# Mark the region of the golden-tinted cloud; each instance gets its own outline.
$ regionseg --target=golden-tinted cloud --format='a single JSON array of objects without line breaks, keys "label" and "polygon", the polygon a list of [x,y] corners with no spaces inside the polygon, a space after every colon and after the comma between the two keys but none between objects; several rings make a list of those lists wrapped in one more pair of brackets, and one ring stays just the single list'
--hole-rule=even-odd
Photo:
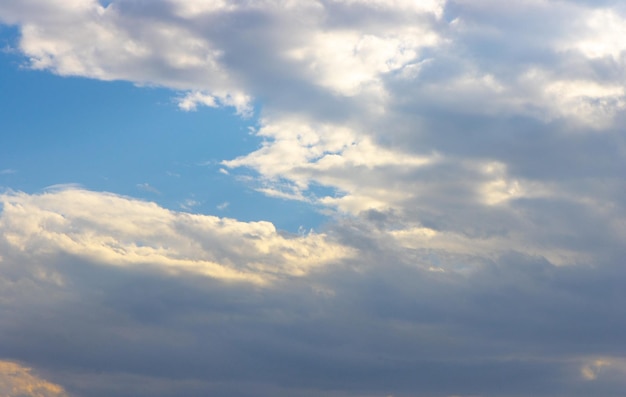
[{"label": "golden-tinted cloud", "polygon": [[10,361],[0,360],[0,396],[5,397],[69,397],[62,386],[45,380],[33,373],[32,369]]}]

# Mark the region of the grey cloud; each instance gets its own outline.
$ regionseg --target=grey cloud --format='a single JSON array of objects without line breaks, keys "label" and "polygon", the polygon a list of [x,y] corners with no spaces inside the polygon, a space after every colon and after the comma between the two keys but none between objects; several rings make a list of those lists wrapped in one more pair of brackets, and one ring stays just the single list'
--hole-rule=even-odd
[{"label": "grey cloud", "polygon": [[[459,268],[459,258],[399,248],[362,225],[345,223],[332,234],[360,250],[359,260],[346,260],[297,280],[285,280],[268,289],[184,275],[173,278],[146,268],[113,268],[67,254],[47,258],[44,270],[61,274],[66,285],[60,286],[27,273],[39,267],[28,253],[11,252],[3,261],[3,269],[22,269],[26,274],[11,281],[21,283],[20,290],[3,288],[4,309],[1,345],[3,353],[35,367],[45,368],[50,378],[77,395],[196,395],[219,391],[224,396],[277,395],[386,395],[415,396],[450,395],[521,396],[529,394],[555,396],[560,394],[618,396],[622,381],[583,381],[580,375],[581,368],[596,357],[621,357],[626,353],[619,348],[624,324],[624,273],[618,263],[599,264],[595,267],[556,267],[544,259],[511,252],[495,259],[473,258],[483,263],[466,270],[431,272],[426,266],[453,261]],[[112,380],[120,380],[118,387],[111,385]]]},{"label": "grey cloud", "polygon": [[[268,1],[265,8],[245,1],[184,16],[183,2],[113,1],[103,17],[46,1],[33,13],[34,2],[0,4],[1,19],[8,23],[40,26],[50,38],[69,45],[83,68],[72,69],[64,54],[40,52],[35,34],[23,30],[22,49],[42,69],[103,79],[120,79],[215,95],[240,93],[260,100],[262,121],[259,133],[265,140],[259,151],[224,165],[255,168],[260,183],[292,191],[326,209],[336,209],[324,235],[285,236],[268,223],[255,224],[169,212],[150,204],[89,192],[48,203],[24,196],[30,214],[47,214],[37,221],[4,210],[1,224],[0,352],[48,372],[53,380],[77,395],[370,396],[621,396],[625,387],[624,314],[624,158],[624,49],[618,41],[594,53],[580,42],[604,43],[613,26],[588,27],[590,15],[625,18],[617,3],[560,2],[447,1],[440,18],[433,12],[419,12],[375,2],[308,2],[294,6]],[[90,20],[105,32],[117,32],[119,40],[93,42]],[[89,203],[103,205],[110,199],[118,210],[98,218]],[[307,192],[320,185],[338,191],[323,198]],[[128,226],[131,218],[144,228]]]}]

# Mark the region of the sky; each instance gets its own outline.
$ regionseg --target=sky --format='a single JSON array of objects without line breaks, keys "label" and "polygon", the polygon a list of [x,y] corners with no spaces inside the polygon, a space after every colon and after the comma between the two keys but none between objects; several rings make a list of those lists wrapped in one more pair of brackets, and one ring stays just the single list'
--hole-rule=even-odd
[{"label": "sky", "polygon": [[422,0],[0,0],[0,397],[199,396],[250,397],[620,397],[626,389],[626,188],[626,4],[616,0]]}]

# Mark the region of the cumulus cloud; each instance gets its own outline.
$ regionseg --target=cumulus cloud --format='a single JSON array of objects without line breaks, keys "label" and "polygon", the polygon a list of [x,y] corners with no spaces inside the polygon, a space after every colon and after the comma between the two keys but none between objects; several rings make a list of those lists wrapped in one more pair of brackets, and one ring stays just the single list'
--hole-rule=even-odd
[{"label": "cumulus cloud", "polygon": [[[625,108],[623,47],[619,38],[623,9],[606,5],[594,7],[578,2],[523,1],[506,8],[497,2],[439,1],[417,2],[342,1],[190,2],[171,0],[155,2],[114,1],[105,6],[93,0],[69,2],[37,2],[38,12],[32,12],[35,2],[7,3],[0,7],[0,19],[21,26],[20,48],[33,68],[107,80],[124,79],[140,84],[159,85],[182,91],[177,100],[181,110],[193,110],[200,106],[231,106],[242,116],[251,117],[254,98],[262,100],[262,124],[257,135],[267,140],[257,152],[223,163],[232,167],[252,167],[263,177],[263,193],[294,199],[311,200],[308,186],[321,185],[335,189],[338,197],[324,197],[318,203],[353,214],[368,209],[406,210],[406,198],[420,196],[427,187],[419,183],[406,183],[402,169],[440,157],[459,168],[466,178],[476,169],[497,162],[518,175],[484,182],[485,174],[474,173],[472,181],[490,204],[567,189],[554,179],[546,181],[523,170],[531,157],[538,168],[553,169],[555,155],[536,156],[549,145],[557,149],[582,139],[571,133],[603,133],[605,137],[587,137],[585,145],[621,145],[615,127]],[[381,170],[388,184],[374,177],[367,187],[353,182],[361,169]],[[420,167],[420,172],[449,185],[458,185],[458,181],[444,177],[434,167]],[[561,162],[577,163],[583,147],[569,148]],[[624,161],[620,152],[609,159],[616,167]]]},{"label": "cumulus cloud", "polygon": [[28,253],[43,259],[61,253],[69,254],[99,262],[104,265],[123,266],[138,265],[153,266],[172,273],[189,272],[225,280],[265,283],[276,277],[307,274],[310,270],[350,255],[349,249],[328,242],[324,234],[309,233],[302,236],[287,236],[280,234],[270,222],[245,223],[226,218],[171,212],[151,203],[132,200],[110,194],[101,194],[82,190],[68,189],[31,196],[21,193],[1,195],[3,209],[0,221],[5,243],[12,252]]},{"label": "cumulus cloud", "polygon": [[[260,148],[236,158],[223,159],[219,173],[236,177],[243,168],[252,186],[268,195],[311,203],[331,217],[324,232],[292,236],[278,231],[270,222],[249,222],[166,210],[152,203],[62,186],[42,194],[5,193],[0,223],[3,296],[2,351],[42,367],[56,368],[68,390],[110,396],[112,380],[127,382],[129,395],[162,390],[161,395],[304,396],[525,395],[620,396],[623,390],[624,273],[621,268],[626,244],[625,141],[620,127],[626,120],[624,9],[617,1],[382,1],[374,0],[160,1],[30,0],[0,3],[0,21],[20,28],[19,48],[31,68],[55,73],[170,88],[181,110],[225,106],[248,118],[258,109]],[[84,346],[103,346],[87,355]],[[64,356],[58,366],[51,357]]]}]

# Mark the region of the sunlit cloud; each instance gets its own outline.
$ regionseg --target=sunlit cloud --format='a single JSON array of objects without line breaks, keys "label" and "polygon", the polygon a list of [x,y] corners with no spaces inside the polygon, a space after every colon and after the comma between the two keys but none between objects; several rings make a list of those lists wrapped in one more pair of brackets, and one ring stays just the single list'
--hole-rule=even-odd
[{"label": "sunlit cloud", "polygon": [[[166,168],[134,178],[125,192],[149,193],[159,204],[111,192],[98,192],[63,175],[39,191],[3,191],[0,203],[0,350],[61,380],[64,388],[42,380],[20,364],[3,362],[0,386],[43,396],[80,392],[97,397],[115,395],[331,396],[620,396],[624,386],[624,249],[626,245],[625,146],[622,127],[626,118],[626,12],[615,2],[525,0],[510,2],[491,0],[366,0],[160,1],[28,0],[0,3],[0,21],[19,32],[11,44],[23,56],[21,68],[43,73],[165,89],[165,102],[177,116],[205,120],[227,114],[245,123],[240,141],[226,128],[200,127],[209,157],[197,145],[184,152],[204,155],[175,164],[167,142],[146,169]],[[191,172],[175,168],[182,163],[213,167],[192,183],[204,186],[203,196],[187,190]],[[26,174],[9,160],[0,169],[3,186]],[[96,132],[72,131],[72,144],[90,143]],[[140,120],[122,120],[129,134],[144,130]],[[291,233],[276,226],[280,221],[303,226]],[[320,218],[315,227],[307,224],[307,210]],[[214,185],[217,178],[233,185]],[[169,202],[168,190],[179,194]]]},{"label": "sunlit cloud", "polygon": [[50,382],[39,377],[33,373],[31,368],[25,367],[15,362],[0,360],[0,393],[4,396],[37,397],[68,397],[68,395],[61,386]]},{"label": "sunlit cloud", "polygon": [[269,222],[240,222],[232,219],[169,211],[152,203],[135,200],[115,195],[70,189],[37,195],[18,193],[1,195],[3,209],[0,219],[0,226],[7,248],[16,253],[43,258],[60,254],[69,254],[94,261],[106,266],[149,266],[172,274],[192,273],[218,279],[265,284],[283,276],[304,275],[314,268],[324,266],[350,256],[350,249],[328,241],[324,234],[309,233],[301,236],[284,236]]}]

